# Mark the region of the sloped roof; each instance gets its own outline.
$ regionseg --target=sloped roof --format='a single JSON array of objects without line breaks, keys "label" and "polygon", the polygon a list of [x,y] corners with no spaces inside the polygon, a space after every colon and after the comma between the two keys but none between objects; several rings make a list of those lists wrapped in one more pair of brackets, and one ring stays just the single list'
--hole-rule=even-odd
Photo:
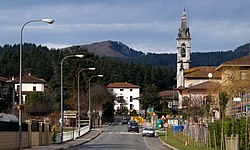
[{"label": "sloped roof", "polygon": [[169,97],[173,97],[173,92],[175,91],[171,90],[167,90],[159,92],[159,95],[163,97],[164,96]]},{"label": "sloped roof", "polygon": [[204,90],[215,89],[220,87],[220,83],[212,81],[208,81],[198,84],[188,87],[184,87],[176,88],[176,90]]},{"label": "sloped roof", "polygon": [[3,82],[7,81],[7,78],[3,77],[0,76],[0,81],[4,81]]},{"label": "sloped roof", "polygon": [[206,82],[201,83],[190,87],[189,89],[194,90],[205,90],[217,88],[221,85],[217,82],[210,81],[206,81]]},{"label": "sloped roof", "polygon": [[140,88],[140,86],[125,82],[114,82],[116,83],[112,83],[107,86],[109,88]]},{"label": "sloped roof", "polygon": [[220,69],[221,67],[228,66],[250,66],[250,55],[246,56],[236,59],[233,59],[233,60],[222,63],[219,67],[216,68],[216,70]]},{"label": "sloped roof", "polygon": [[215,71],[216,67],[206,66],[200,66],[198,67],[194,67],[190,69],[184,70],[184,77],[187,78],[197,78],[208,79],[208,74],[211,73],[212,73],[213,77],[211,78],[220,79],[221,77],[221,72],[216,70]]},{"label": "sloped roof", "polygon": [[[43,79],[34,77],[30,75],[28,76],[23,76],[22,79],[22,83],[44,83],[47,82]],[[16,80],[15,78],[14,83],[18,83],[19,82],[19,78],[17,79]]]}]

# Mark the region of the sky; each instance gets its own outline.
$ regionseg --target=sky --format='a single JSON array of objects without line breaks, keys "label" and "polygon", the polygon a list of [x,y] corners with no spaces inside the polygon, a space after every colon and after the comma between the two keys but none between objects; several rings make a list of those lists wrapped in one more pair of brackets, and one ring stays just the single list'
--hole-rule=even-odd
[{"label": "sky", "polygon": [[25,25],[22,36],[23,42],[46,46],[50,48],[62,48],[74,45],[81,45],[110,40],[121,42],[131,48],[147,53],[176,53],[176,41],[178,29],[180,27],[182,11],[186,8],[191,37],[191,52],[198,52],[223,51],[233,50],[239,46],[248,43],[250,39],[250,0],[153,0],[0,0],[0,46],[7,44],[11,45],[20,43],[20,36],[21,28],[27,21],[48,18],[56,19],[53,24],[48,24],[41,22],[33,22]]}]

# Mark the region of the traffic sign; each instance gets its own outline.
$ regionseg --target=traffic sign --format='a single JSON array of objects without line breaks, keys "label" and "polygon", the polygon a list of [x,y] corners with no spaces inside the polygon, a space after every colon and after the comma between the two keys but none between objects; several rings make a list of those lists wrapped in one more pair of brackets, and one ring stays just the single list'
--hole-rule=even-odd
[{"label": "traffic sign", "polygon": [[167,128],[168,128],[169,124],[166,122],[165,124],[164,122],[164,127]]}]

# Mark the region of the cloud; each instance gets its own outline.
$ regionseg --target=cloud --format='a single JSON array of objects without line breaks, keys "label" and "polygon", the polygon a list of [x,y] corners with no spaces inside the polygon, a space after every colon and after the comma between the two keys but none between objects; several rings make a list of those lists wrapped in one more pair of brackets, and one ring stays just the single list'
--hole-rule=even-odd
[{"label": "cloud", "polygon": [[57,49],[69,47],[75,44],[70,45],[57,43],[45,43],[40,45],[46,46],[50,49],[54,48]]},{"label": "cloud", "polygon": [[249,21],[249,17],[250,9],[248,9],[250,2],[249,0],[236,1],[232,0],[224,1],[213,0],[205,1],[201,1],[191,0],[187,2],[180,0],[173,1],[159,0],[155,1],[149,0],[127,0],[123,1],[111,0],[95,0],[76,0],[72,1],[62,0],[46,0],[40,1],[22,0],[22,2],[18,0],[1,2],[0,17],[2,21],[0,27],[0,44],[5,44],[18,43],[21,26],[28,20],[46,18],[51,18],[55,19],[55,23],[50,25],[39,23],[29,24],[25,29],[25,40],[38,43],[46,43],[55,47],[66,46],[76,44],[89,44],[97,41],[112,40],[123,42],[128,44],[128,46],[146,52],[176,52],[176,37],[178,29],[180,25],[182,9],[185,7],[188,12],[188,19],[192,38],[191,45],[192,51],[226,50],[232,49],[249,40],[250,36]]}]

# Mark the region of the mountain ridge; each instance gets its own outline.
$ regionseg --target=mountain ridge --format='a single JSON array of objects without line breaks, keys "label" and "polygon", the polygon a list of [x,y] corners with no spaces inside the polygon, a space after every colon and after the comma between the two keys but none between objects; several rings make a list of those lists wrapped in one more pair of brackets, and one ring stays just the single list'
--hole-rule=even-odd
[{"label": "mountain ridge", "polygon": [[122,58],[126,58],[140,56],[145,55],[143,52],[134,50],[135,49],[130,48],[126,45],[120,42],[116,41],[110,41],[111,40],[107,41],[97,42],[90,44],[82,45],[78,45],[82,48],[84,48],[88,49],[89,52],[94,53],[99,56],[113,57]]},{"label": "mountain ridge", "polygon": [[[89,52],[99,56],[100,57],[109,57],[113,59],[120,60],[126,62],[132,62],[144,64],[149,64],[153,66],[159,66],[176,68],[176,53],[163,53],[159,54],[155,53],[148,53],[146,54],[141,51],[137,51],[129,47],[121,42],[116,41],[112,41],[108,41],[96,42],[91,44],[81,45],[77,45],[82,48],[86,48]],[[249,55],[250,51],[250,43],[249,43],[242,45],[233,50],[225,51],[202,52],[192,52],[191,55],[191,66],[217,66],[224,62],[241,57],[248,55]]]}]

